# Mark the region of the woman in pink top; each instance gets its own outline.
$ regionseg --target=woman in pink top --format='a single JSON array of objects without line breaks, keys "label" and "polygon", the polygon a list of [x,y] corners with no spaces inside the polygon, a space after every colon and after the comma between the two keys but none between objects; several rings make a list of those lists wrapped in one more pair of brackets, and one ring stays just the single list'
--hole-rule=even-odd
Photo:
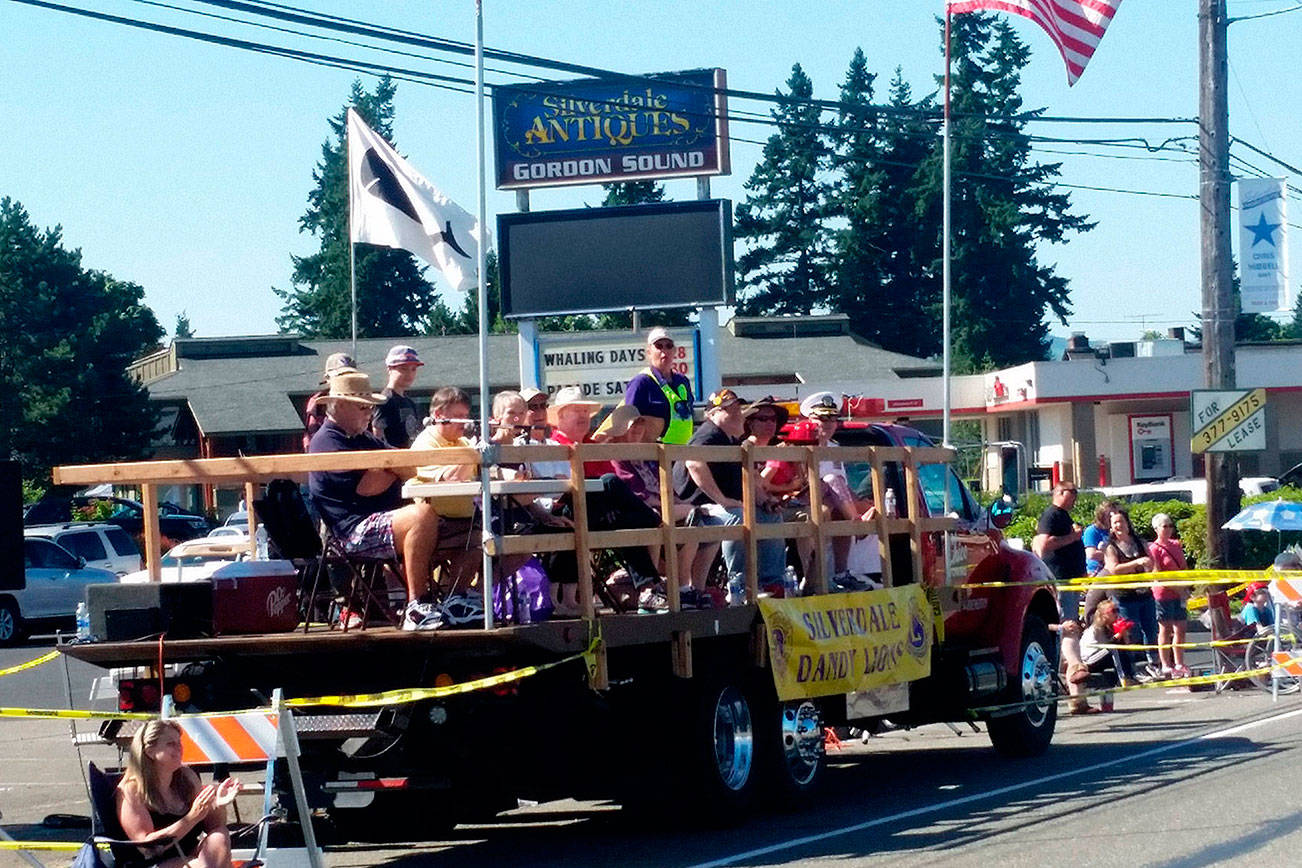
[{"label": "woman in pink top", "polygon": [[[1153,587],[1153,595],[1157,608],[1159,653],[1163,675],[1178,677],[1187,677],[1191,674],[1184,664],[1183,644],[1186,636],[1188,586],[1165,586],[1155,580]],[[1173,520],[1166,513],[1156,513],[1152,519],[1152,526],[1158,537],[1148,546],[1155,573],[1182,571],[1188,569],[1181,543],[1174,537],[1175,527]]]}]

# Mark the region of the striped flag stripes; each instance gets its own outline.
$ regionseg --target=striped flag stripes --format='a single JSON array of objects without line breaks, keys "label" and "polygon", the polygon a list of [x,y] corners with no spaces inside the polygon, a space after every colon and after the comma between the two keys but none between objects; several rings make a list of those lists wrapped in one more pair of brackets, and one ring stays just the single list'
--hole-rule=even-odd
[{"label": "striped flag stripes", "polygon": [[948,0],[947,10],[951,15],[979,11],[996,11],[1021,15],[1033,21],[1046,31],[1057,46],[1065,62],[1069,86],[1073,85],[1080,77],[1123,0]]}]

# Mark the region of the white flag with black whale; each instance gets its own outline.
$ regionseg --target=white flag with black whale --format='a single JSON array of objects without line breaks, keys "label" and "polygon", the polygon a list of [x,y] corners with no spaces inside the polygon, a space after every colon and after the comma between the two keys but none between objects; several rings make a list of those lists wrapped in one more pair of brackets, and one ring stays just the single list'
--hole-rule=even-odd
[{"label": "white flag with black whale", "polygon": [[455,290],[464,291],[477,285],[475,242],[479,236],[478,221],[429,182],[363,121],[353,108],[347,112],[351,241],[408,250],[439,270]]}]

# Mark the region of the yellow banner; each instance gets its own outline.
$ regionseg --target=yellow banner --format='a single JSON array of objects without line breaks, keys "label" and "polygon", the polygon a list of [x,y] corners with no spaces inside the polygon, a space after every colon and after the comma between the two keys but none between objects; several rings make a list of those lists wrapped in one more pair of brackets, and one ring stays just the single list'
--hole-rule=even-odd
[{"label": "yellow banner", "polygon": [[767,631],[775,688],[782,701],[838,694],[919,679],[929,674],[932,643],[932,617],[924,589],[916,585],[883,590],[787,599],[760,598],[759,606]]}]

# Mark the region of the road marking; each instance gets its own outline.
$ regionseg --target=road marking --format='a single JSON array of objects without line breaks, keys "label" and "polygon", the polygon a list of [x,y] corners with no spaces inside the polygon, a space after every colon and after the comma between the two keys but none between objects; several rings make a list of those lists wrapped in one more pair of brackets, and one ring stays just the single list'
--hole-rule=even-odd
[{"label": "road marking", "polygon": [[721,868],[743,860],[753,859],[880,826],[887,825],[1034,787],[1155,756],[1207,740],[1227,737],[1274,722],[1302,715],[1302,708],[1213,732],[1162,745],[1119,758],[977,793],[909,810],[817,834],[804,836],[695,865],[691,868]]}]

